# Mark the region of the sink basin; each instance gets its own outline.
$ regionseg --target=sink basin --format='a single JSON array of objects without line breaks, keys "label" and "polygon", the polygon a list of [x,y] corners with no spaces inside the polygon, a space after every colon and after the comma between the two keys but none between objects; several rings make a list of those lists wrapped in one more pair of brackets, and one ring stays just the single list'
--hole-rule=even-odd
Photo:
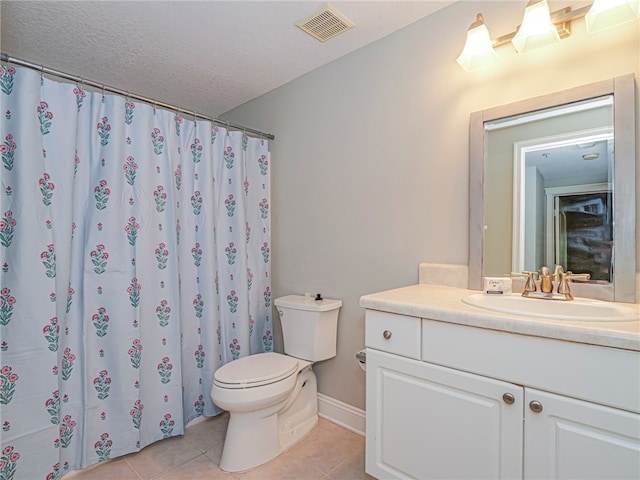
[{"label": "sink basin", "polygon": [[640,321],[640,307],[636,305],[615,303],[583,298],[577,298],[571,301],[561,301],[526,298],[518,294],[506,295],[488,295],[481,293],[466,295],[461,301],[469,305],[487,310],[510,314],[575,321],[595,321],[599,322],[616,321]]}]

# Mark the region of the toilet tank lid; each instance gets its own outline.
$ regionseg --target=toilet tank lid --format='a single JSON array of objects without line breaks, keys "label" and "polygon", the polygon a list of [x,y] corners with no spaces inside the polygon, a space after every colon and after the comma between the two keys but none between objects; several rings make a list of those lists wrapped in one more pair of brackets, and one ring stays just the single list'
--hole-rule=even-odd
[{"label": "toilet tank lid", "polygon": [[329,299],[315,300],[315,297],[311,296],[293,295],[289,295],[275,299],[274,304],[278,307],[290,308],[293,309],[311,311],[326,311],[338,309],[342,306],[342,300]]}]

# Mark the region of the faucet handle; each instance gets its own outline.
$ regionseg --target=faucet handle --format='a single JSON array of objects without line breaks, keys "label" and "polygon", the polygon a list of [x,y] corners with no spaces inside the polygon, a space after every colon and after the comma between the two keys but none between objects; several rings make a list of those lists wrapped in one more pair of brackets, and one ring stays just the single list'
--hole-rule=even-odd
[{"label": "faucet handle", "polygon": [[566,274],[568,278],[568,280],[575,281],[589,281],[591,277],[589,273],[585,273],[577,274],[574,273],[569,271],[570,272],[566,272]]},{"label": "faucet handle", "polygon": [[572,300],[573,298],[570,291],[570,285],[569,285],[571,281],[588,281],[590,278],[590,274],[587,273],[583,274],[574,274],[569,271],[561,274],[561,280],[558,286],[557,293],[565,296],[566,300]]},{"label": "faucet handle", "polygon": [[569,283],[569,272],[566,273],[562,272],[561,275],[561,279],[558,285],[557,290],[557,294],[564,295],[566,299],[571,300],[573,299],[573,296],[571,295]]},{"label": "faucet handle", "polygon": [[527,292],[535,292],[537,289],[534,277],[534,275],[538,274],[538,272],[530,271],[523,271],[522,273],[527,276],[527,279],[523,290],[523,294],[525,297]]}]

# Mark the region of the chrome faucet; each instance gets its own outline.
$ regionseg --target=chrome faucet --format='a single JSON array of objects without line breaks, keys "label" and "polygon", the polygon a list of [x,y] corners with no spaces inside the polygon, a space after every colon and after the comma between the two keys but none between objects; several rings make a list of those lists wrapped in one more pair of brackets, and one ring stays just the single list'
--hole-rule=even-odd
[{"label": "chrome faucet", "polygon": [[[549,268],[545,266],[541,267],[539,271],[535,272],[526,271],[522,273],[527,276],[527,278],[522,296],[533,298],[556,300],[573,300],[570,289],[570,281],[588,281],[590,278],[590,274],[574,274],[569,271],[565,272],[562,266],[556,265],[552,275]],[[537,291],[534,275],[538,276],[540,284],[540,292]],[[557,284],[556,293],[552,291]]]}]

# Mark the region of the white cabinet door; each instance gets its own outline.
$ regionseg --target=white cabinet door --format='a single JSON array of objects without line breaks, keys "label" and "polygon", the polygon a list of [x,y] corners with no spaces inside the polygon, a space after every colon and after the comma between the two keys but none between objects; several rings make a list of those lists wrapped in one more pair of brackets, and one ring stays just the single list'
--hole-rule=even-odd
[{"label": "white cabinet door", "polygon": [[[525,419],[525,464],[524,475],[525,479],[640,479],[640,415],[549,393],[527,388],[526,392]],[[538,414],[531,407],[537,410],[542,409]]]},{"label": "white cabinet door", "polygon": [[522,477],[522,417],[524,396],[522,387],[511,384],[374,350],[367,349],[367,403],[366,472],[377,478],[452,479],[517,479]]}]

